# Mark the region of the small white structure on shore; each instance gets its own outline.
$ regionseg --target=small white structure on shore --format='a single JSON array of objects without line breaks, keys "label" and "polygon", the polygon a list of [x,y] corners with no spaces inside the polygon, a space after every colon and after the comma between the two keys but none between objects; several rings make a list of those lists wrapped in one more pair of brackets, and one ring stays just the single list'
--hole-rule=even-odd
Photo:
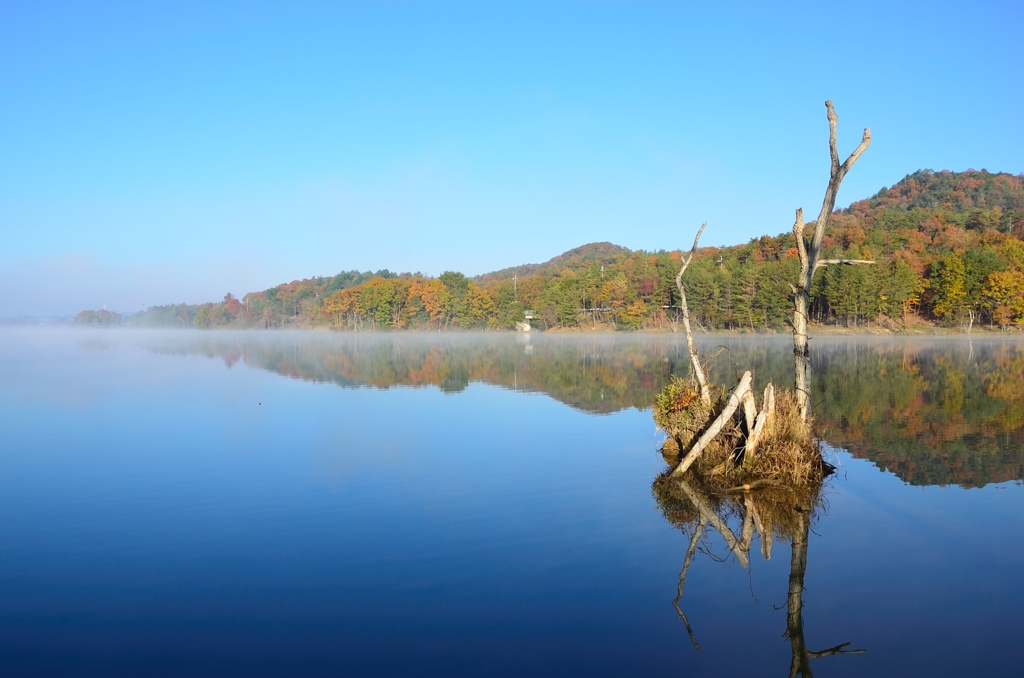
[{"label": "small white structure on shore", "polygon": [[521,332],[528,332],[532,330],[532,327],[530,321],[534,318],[535,311],[531,310],[526,310],[524,313],[524,322],[516,322],[516,331]]}]

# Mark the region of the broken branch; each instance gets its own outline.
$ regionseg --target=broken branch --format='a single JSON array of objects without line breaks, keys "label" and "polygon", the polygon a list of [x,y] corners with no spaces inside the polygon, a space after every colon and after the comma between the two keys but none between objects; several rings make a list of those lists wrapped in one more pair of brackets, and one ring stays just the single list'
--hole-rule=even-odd
[{"label": "broken branch", "polygon": [[700,455],[715,436],[719,434],[735,412],[739,405],[746,391],[750,390],[751,374],[748,370],[744,374],[735,390],[730,396],[719,416],[705,432],[672,472],[672,476],[678,476],[684,473]]}]

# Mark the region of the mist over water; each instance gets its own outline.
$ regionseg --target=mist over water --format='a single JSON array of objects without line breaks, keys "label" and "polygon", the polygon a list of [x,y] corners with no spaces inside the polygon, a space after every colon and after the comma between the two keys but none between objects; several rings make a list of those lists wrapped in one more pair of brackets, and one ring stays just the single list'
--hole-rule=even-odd
[{"label": "mist over water", "polygon": [[[689,567],[682,606],[702,651],[695,650],[673,604],[690,536],[651,489],[663,462],[648,406],[671,376],[687,372],[685,343],[673,335],[366,335],[322,333],[172,332],[3,328],[0,335],[0,668],[3,675],[331,675],[624,674],[655,670],[714,676],[784,674],[791,662],[784,607],[791,567],[788,543],[781,539],[767,562],[754,553],[748,570],[739,567],[721,535],[711,532]],[[1022,589],[1015,583],[1024,560],[1024,492],[1024,342],[1008,338],[825,338],[813,339],[815,417],[840,467],[809,532],[803,616],[807,645],[815,651],[849,641],[867,653],[812,660],[819,675],[963,675],[984,666],[986,675],[1016,675]],[[719,380],[753,368],[757,385],[792,381],[792,344],[788,337],[700,337]]]}]

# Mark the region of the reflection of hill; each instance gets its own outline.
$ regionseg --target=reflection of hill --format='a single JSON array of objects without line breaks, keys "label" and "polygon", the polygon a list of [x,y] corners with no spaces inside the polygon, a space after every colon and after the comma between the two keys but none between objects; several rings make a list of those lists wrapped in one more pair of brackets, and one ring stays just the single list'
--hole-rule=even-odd
[{"label": "reflection of hill", "polygon": [[674,371],[686,369],[686,355],[672,338],[648,340],[601,337],[594,339],[497,335],[480,337],[449,335],[443,337],[330,335],[300,341],[263,335],[229,335],[196,336],[186,343],[175,340],[154,347],[157,351],[174,353],[185,352],[221,357],[230,365],[238,360],[292,378],[336,384],[347,388],[360,387],[435,386],[446,392],[459,392],[475,381],[521,391],[545,393],[568,405],[592,413],[609,413],[632,407],[647,408]]},{"label": "reflection of hill", "polygon": [[[813,350],[815,415],[826,441],[872,461],[912,484],[958,484],[971,487],[1024,477],[1024,342],[946,340],[821,338]],[[410,335],[206,333],[163,335],[150,346],[162,352],[199,353],[264,369],[293,378],[356,387],[432,386],[455,393],[476,381],[511,389],[544,393],[566,404],[590,413],[608,413],[628,408],[648,408],[673,373],[684,374],[688,368],[684,345],[675,337],[612,336]],[[713,362],[713,372],[721,383],[734,381],[737,366],[754,371],[758,389],[769,380],[788,386],[792,383],[792,344],[787,337],[702,337],[702,351],[709,356],[719,344],[729,346]]]},{"label": "reflection of hill", "polygon": [[860,348],[838,345],[820,347],[816,366],[816,399],[823,401],[816,413],[830,444],[848,448],[855,456],[867,458],[912,484],[955,484],[971,486],[1024,478],[1024,345],[958,342],[946,344],[895,344]]}]

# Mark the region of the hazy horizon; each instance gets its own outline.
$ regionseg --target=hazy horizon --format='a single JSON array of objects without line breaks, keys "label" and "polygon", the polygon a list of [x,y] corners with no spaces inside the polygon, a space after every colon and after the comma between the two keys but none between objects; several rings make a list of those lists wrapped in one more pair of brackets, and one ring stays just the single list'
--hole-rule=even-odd
[{"label": "hazy horizon", "polygon": [[608,241],[634,249],[675,249],[689,243],[698,224],[709,221],[702,245],[729,245],[788,230],[795,207],[816,214],[829,169],[824,99],[834,100],[839,116],[839,152],[849,153],[869,125],[875,141],[843,185],[838,205],[866,197],[921,168],[1024,173],[1024,131],[1011,123],[1024,112],[1022,44],[1017,35],[1024,9],[1011,3],[761,7],[654,4],[391,5],[384,7],[260,6],[244,4],[7,4],[0,20],[0,92],[6,133],[0,147],[0,283],[8,292],[0,302],[0,317],[69,315],[88,307],[133,312],[154,304],[207,302],[297,279],[352,269],[480,273],[545,260],[587,242]]}]

